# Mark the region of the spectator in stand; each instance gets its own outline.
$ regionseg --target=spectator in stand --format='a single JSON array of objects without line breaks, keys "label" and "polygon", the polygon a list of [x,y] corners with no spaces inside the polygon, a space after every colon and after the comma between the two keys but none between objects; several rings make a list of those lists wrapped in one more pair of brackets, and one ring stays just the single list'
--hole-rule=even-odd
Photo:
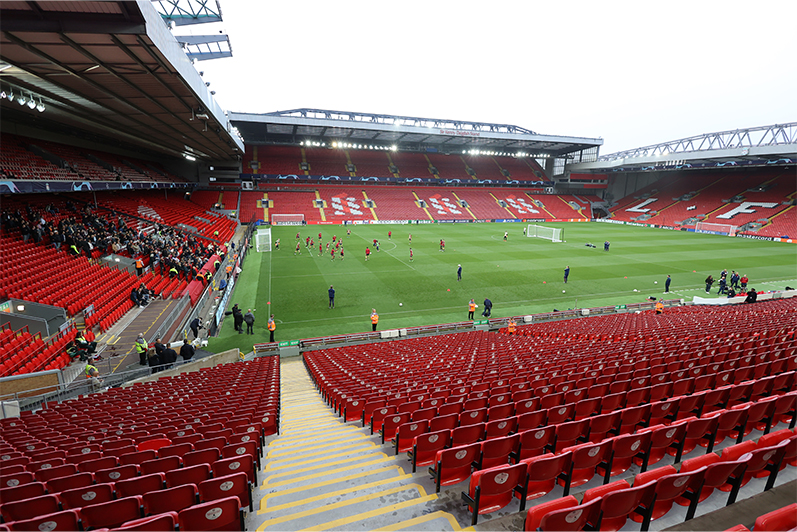
[{"label": "spectator in stand", "polygon": [[130,298],[133,303],[138,307],[142,307],[141,303],[138,290],[136,288],[132,288],[134,289],[131,289]]},{"label": "spectator in stand", "polygon": [[97,342],[89,342],[84,336],[82,331],[78,331],[76,335],[74,340],[79,349],[81,349],[85,351],[87,355],[94,355],[96,352]]}]

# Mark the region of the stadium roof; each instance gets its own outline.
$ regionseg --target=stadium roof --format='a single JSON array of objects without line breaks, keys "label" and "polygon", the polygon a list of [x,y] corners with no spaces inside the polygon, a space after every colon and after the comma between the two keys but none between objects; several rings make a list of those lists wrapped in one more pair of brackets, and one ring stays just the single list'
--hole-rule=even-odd
[{"label": "stadium roof", "polygon": [[[4,129],[22,134],[30,127],[127,147],[133,145],[145,151],[174,156],[190,156],[210,160],[227,160],[235,158],[243,151],[243,144],[232,129],[223,111],[213,99],[208,88],[154,6],[148,1],[2,1],[0,7],[0,90],[7,96],[0,99]],[[12,93],[16,103],[8,99]],[[36,105],[26,106],[32,99]]]},{"label": "stadium roof", "polygon": [[530,155],[558,156],[587,149],[597,148],[604,143],[602,139],[549,135],[540,134],[520,126],[462,121],[312,109],[296,109],[262,114],[230,112],[228,116],[248,144],[296,144],[307,142],[329,145],[335,141],[347,143],[365,143],[382,147],[395,145],[401,150],[434,151],[452,153],[472,149],[512,152],[522,151]]},{"label": "stadium roof", "polygon": [[751,164],[797,164],[797,122],[718,132],[694,136],[600,156],[597,161],[570,165],[568,169],[572,171],[591,171],[595,172],[652,170],[670,167],[686,167],[731,166]]}]

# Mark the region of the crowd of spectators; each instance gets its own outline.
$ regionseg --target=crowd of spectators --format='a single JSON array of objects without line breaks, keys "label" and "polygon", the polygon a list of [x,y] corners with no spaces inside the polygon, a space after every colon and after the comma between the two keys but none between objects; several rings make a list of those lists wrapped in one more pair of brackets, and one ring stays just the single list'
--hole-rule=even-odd
[{"label": "crowd of spectators", "polygon": [[67,199],[60,210],[51,203],[40,209],[35,209],[28,205],[21,209],[3,212],[0,218],[0,225],[7,231],[19,230],[23,240],[49,245],[77,256],[91,256],[96,249],[103,254],[112,253],[126,255],[132,258],[148,258],[153,271],[189,280],[197,279],[197,274],[212,256],[216,254],[223,256],[223,247],[212,243],[207,243],[191,234],[168,226],[156,224],[153,231],[149,232],[135,230],[128,225],[128,218],[113,211],[102,211],[106,214],[100,214],[90,205],[76,205]]}]

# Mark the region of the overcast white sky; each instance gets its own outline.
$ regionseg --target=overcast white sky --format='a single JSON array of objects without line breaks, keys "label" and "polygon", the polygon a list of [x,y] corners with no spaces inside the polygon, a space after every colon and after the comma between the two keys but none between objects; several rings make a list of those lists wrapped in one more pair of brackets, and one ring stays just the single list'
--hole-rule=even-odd
[{"label": "overcast white sky", "polygon": [[224,23],[178,28],[175,32],[202,34],[224,30],[230,37],[234,57],[197,63],[224,110],[260,113],[306,107],[323,109],[514,124],[540,133],[604,138],[603,154],[703,133],[797,121],[797,1],[707,1],[627,2],[571,1],[465,2],[403,0],[399,2],[221,0]]}]

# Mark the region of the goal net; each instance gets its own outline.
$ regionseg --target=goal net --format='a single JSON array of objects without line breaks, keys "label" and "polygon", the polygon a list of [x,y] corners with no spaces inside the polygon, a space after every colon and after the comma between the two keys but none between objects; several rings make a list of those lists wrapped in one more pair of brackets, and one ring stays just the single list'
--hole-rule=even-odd
[{"label": "goal net", "polygon": [[562,242],[563,230],[562,228],[553,228],[530,224],[527,226],[526,237],[536,237],[550,240],[553,242]]},{"label": "goal net", "polygon": [[696,226],[696,231],[705,231],[715,233],[719,233],[726,234],[729,236],[735,236],[737,231],[738,227],[730,224],[723,224],[703,222],[697,222]]},{"label": "goal net", "polygon": [[271,219],[272,225],[303,225],[304,221],[305,221],[304,214],[272,214]]},{"label": "goal net", "polygon": [[267,227],[258,227],[257,233],[255,233],[255,243],[257,252],[271,252],[271,229]]}]

